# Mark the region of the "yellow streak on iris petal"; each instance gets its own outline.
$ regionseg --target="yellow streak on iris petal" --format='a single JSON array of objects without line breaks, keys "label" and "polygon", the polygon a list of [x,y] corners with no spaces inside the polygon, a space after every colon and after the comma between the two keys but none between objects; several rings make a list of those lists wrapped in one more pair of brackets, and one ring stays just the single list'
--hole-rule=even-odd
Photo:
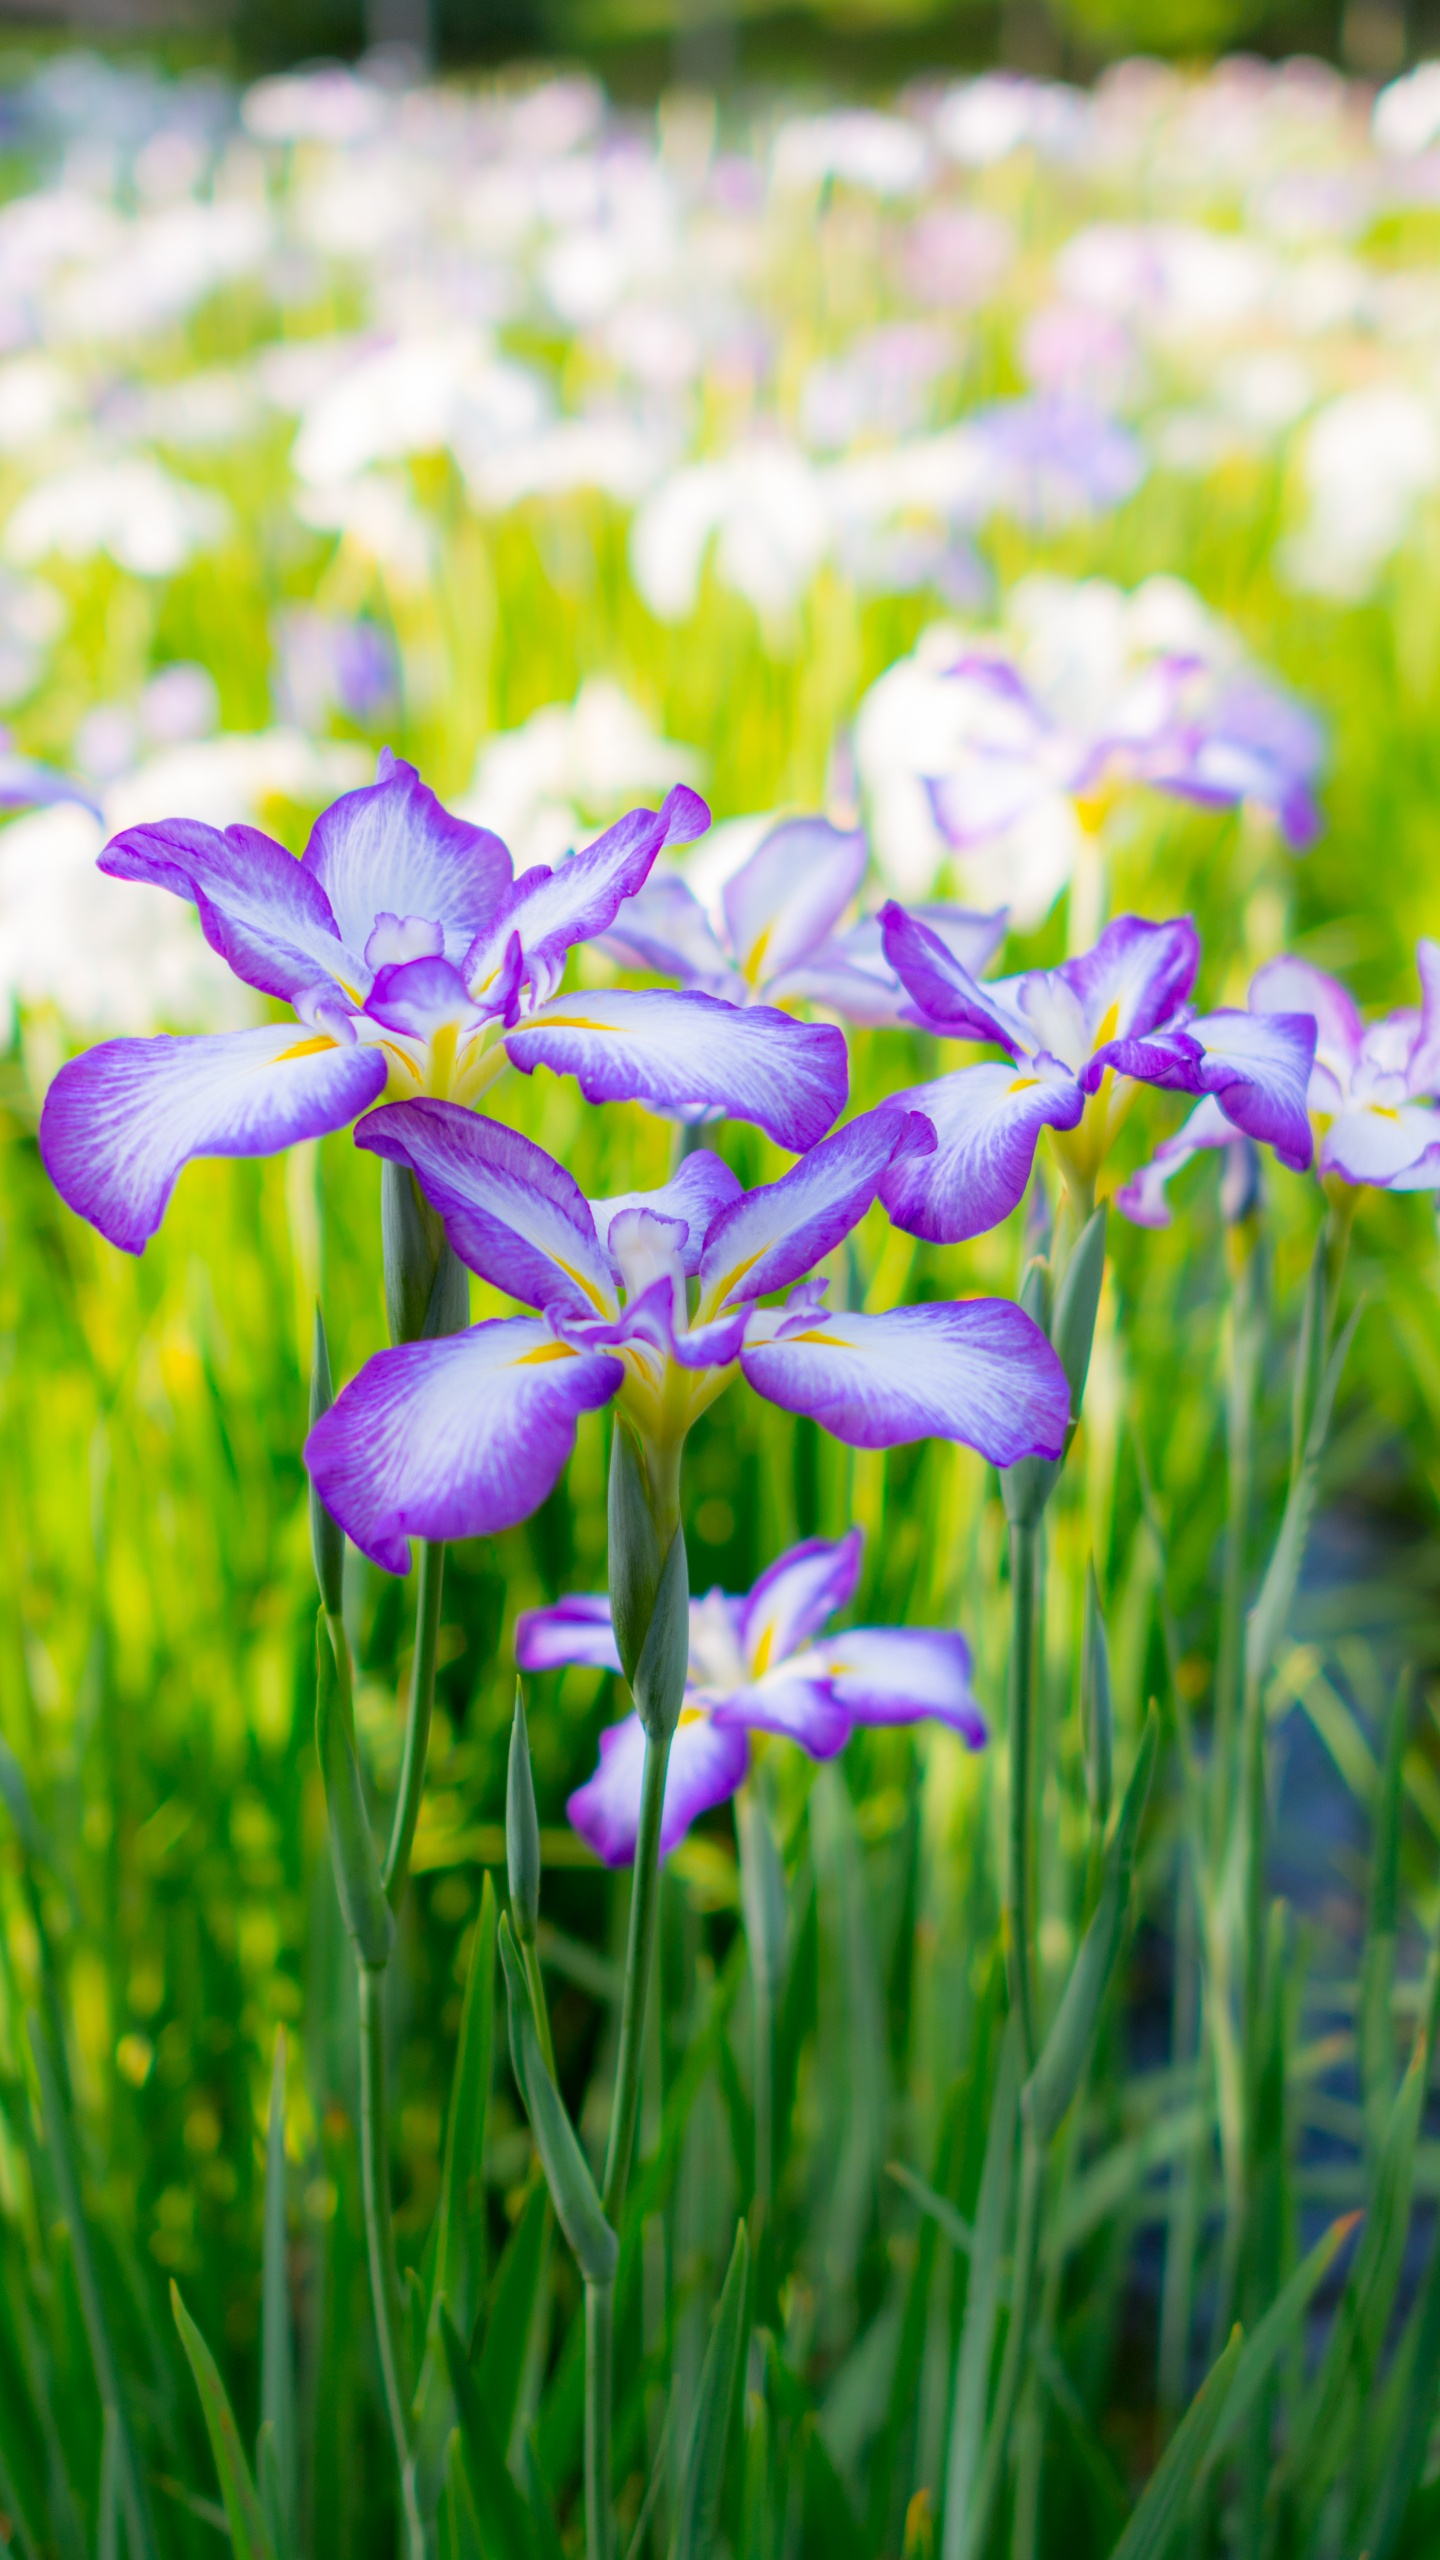
[{"label": "yellow streak on iris petal", "polygon": [[679,1726],[707,1721],[707,1711],[694,1706],[682,1706],[678,1719]]},{"label": "yellow streak on iris petal", "polygon": [[582,1017],[566,1017],[547,1013],[535,1016],[530,1023],[522,1022],[516,1026],[517,1032],[529,1029],[566,1028],[589,1031],[616,1032],[620,1027]]},{"label": "yellow streak on iris petal", "polygon": [[566,1274],[585,1295],[599,1314],[604,1315],[609,1312],[598,1291],[580,1272],[556,1252],[550,1255],[560,1270]]},{"label": "yellow streak on iris petal", "polygon": [[762,1246],[732,1269],[721,1284],[711,1294],[712,1304],[717,1307],[721,1306],[741,1280],[762,1257],[768,1247]]},{"label": "yellow streak on iris petal", "polygon": [[758,985],[773,928],[766,925],[753,945],[744,963],[744,975],[747,983],[753,987]]},{"label": "yellow streak on iris petal", "polygon": [[774,1639],[774,1626],[772,1622],[765,1626],[754,1652],[752,1663],[753,1676],[759,1677],[768,1667]]},{"label": "yellow streak on iris petal", "polygon": [[1398,1108],[1372,1103],[1369,1107],[1373,1115],[1383,1117],[1396,1122],[1399,1118]]},{"label": "yellow streak on iris petal", "polygon": [[820,1330],[810,1330],[786,1337],[788,1344],[813,1344],[850,1350],[856,1347],[842,1338],[831,1336]]},{"label": "yellow streak on iris petal", "polygon": [[1095,1037],[1095,1046],[1099,1047],[1114,1038],[1118,1029],[1119,1011],[1119,998],[1113,1001],[1102,1019]]},{"label": "yellow streak on iris petal", "polygon": [[511,1365],[542,1365],[579,1356],[571,1346],[560,1343],[550,1343],[539,1346],[517,1358]]},{"label": "yellow streak on iris petal", "polygon": [[282,1063],[318,1054],[337,1048],[339,1044],[330,1035],[318,1034],[293,1044],[278,1054],[273,1063]]},{"label": "yellow streak on iris petal", "polygon": [[1010,1097],[1037,1086],[1041,1080],[1037,1077],[1023,1076],[1014,1079],[1006,1089],[1006,1098]]}]

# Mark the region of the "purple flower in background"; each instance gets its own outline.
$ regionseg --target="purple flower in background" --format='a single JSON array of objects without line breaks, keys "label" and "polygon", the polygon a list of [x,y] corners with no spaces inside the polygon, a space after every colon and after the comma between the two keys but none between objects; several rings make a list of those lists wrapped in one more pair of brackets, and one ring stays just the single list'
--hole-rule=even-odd
[{"label": "purple flower in background", "polygon": [[[1250,1011],[1259,1020],[1311,1014],[1318,1032],[1306,1101],[1318,1146],[1317,1171],[1351,1185],[1403,1190],[1440,1189],[1440,1115],[1432,1106],[1440,1092],[1440,944],[1423,938],[1416,949],[1422,996],[1421,1008],[1401,1008],[1366,1026],[1345,987],[1311,964],[1285,956],[1260,968],[1251,984]],[[1197,1153],[1221,1144],[1235,1132],[1217,1130],[1210,1106],[1204,1102],[1117,1196],[1117,1205],[1135,1222],[1159,1227],[1170,1221],[1165,1185]]]},{"label": "purple flower in background", "polygon": [[691,1106],[755,1120],[781,1144],[799,1151],[830,1128],[847,1095],[843,1037],[758,1006],[742,1015],[699,992],[559,992],[570,949],[604,931],[665,846],[694,838],[709,822],[704,802],[681,785],[657,813],[635,809],[556,871],[542,864],[517,878],[500,838],[447,812],[413,769],[383,751],[375,784],[343,796],[319,817],[300,861],[256,829],[176,819],[129,828],[104,848],[99,867],[112,876],[149,882],[195,901],[206,938],[245,982],[291,1005],[297,1021],[219,1035],[113,1040],[65,1066],[48,1093],[39,1134],[46,1165],[61,1195],[115,1244],[138,1253],[159,1225],[180,1170],[195,1155],[261,1155],[344,1126],[385,1094],[440,1094],[471,1105],[508,1066],[575,1074],[588,1100],[637,1099],[660,1109]]},{"label": "purple flower in background", "polygon": [[400,695],[400,665],[393,637],[369,616],[345,618],[302,607],[285,614],[279,628],[279,661],[275,689],[279,714],[309,731],[320,730],[335,711],[363,727],[392,715]]},{"label": "purple flower in background", "polygon": [[[686,881],[673,872],[654,874],[619,910],[603,946],[623,962],[638,964],[734,1004],[816,1002],[858,1025],[894,1024],[905,1017],[906,994],[886,959],[878,917],[867,915],[843,930],[836,929],[864,879],[868,856],[865,833],[842,831],[820,816],[779,822],[722,887],[719,922],[714,924]],[[977,974],[1005,938],[1006,914],[980,915],[958,908],[934,905],[916,911],[966,967]]]},{"label": "purple flower in background", "polygon": [[1146,477],[1145,455],[1135,435],[1091,402],[1071,392],[1047,393],[997,404],[976,414],[974,422],[985,438],[998,470],[994,501],[1024,524],[1054,526],[1121,505]]},{"label": "purple flower in background", "polygon": [[[825,1623],[853,1597],[861,1562],[864,1533],[854,1528],[838,1543],[812,1538],[777,1559],[743,1598],[713,1590],[690,1604],[690,1656],[685,1697],[668,1767],[661,1846],[668,1855],[698,1816],[731,1796],[749,1773],[748,1733],[759,1730],[793,1740],[815,1759],[828,1759],[842,1748],[857,1725],[897,1725],[934,1717],[958,1731],[972,1750],[985,1744],[986,1728],[971,1691],[971,1651],[963,1635],[935,1630],[858,1628],[825,1637]],[[566,1805],[571,1822],[607,1865],[626,1865],[634,1855],[645,1735],[634,1712],[601,1735],[599,1767]],[[516,1664],[527,1673],[579,1664],[620,1671],[607,1597],[576,1597],[521,1614],[516,1627]]]},{"label": "purple flower in background", "polygon": [[14,812],[73,800],[100,816],[99,804],[89,789],[64,774],[16,751],[10,744],[9,733],[0,728],[0,812]]},{"label": "purple flower in background", "polygon": [[411,1535],[440,1540],[491,1533],[522,1519],[548,1496],[570,1454],[578,1414],[616,1399],[656,1478],[676,1482],[685,1433],[737,1374],[783,1409],[810,1415],[851,1446],[882,1447],[934,1435],[963,1441],[1003,1466],[1028,1452],[1059,1453],[1069,1415],[1065,1377],[1049,1344],[1019,1308],[1003,1300],[924,1304],[875,1315],[828,1311],[822,1283],[806,1277],[863,1217],[892,1163],[934,1143],[928,1122],[890,1102],[819,1143],[781,1180],[746,1193],[719,1157],[700,1149],[662,1189],[591,1203],[546,1152],[499,1124],[429,1100],[390,1106],[365,1120],[356,1142],[412,1169],[465,1263],[540,1314],[488,1320],[450,1338],[409,1344],[376,1355],[311,1432],[305,1459],[326,1506],[356,1544],[387,1571],[406,1571]]},{"label": "purple flower in background", "polygon": [[1227,1123],[1274,1148],[1296,1170],[1310,1165],[1313,1144],[1305,1099],[1317,1034],[1309,1011],[1248,1012],[1231,1008],[1196,1016],[1188,1002],[1199,959],[1198,935],[1188,918],[1155,925],[1130,916],[1112,921],[1093,950],[1058,967],[980,986],[929,930],[892,903],[882,911],[887,954],[911,995],[915,1019],[945,1037],[996,1043],[1008,1061],[967,1066],[897,1097],[932,1122],[938,1146],[887,1168],[879,1192],[897,1226],[932,1241],[954,1241],[980,1233],[1007,1215],[1024,1195],[1042,1127],[1053,1129],[1062,1165],[1091,1186],[1140,1083],[1214,1096]]}]

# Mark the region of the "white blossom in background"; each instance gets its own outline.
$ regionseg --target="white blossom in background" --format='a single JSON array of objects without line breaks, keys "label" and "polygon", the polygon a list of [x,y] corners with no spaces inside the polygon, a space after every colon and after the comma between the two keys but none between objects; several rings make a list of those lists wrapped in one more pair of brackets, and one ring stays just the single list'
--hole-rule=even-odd
[{"label": "white blossom in background", "polygon": [[534,712],[518,729],[491,737],[479,750],[470,789],[455,806],[461,815],[498,833],[510,848],[517,869],[561,859],[604,823],[651,795],[662,796],[676,783],[700,780],[703,760],[695,750],[661,737],[618,685],[602,677],[583,682],[573,703],[548,705]]},{"label": "white blossom in background", "polygon": [[67,611],[60,595],[44,582],[0,569],[0,709],[20,702],[35,688],[49,652],[65,625]]},{"label": "white blossom in background", "polygon": [[1360,601],[1371,592],[1405,537],[1418,505],[1440,484],[1440,418],[1434,401],[1396,382],[1342,394],[1319,411],[1303,438],[1298,471],[1307,506],[1301,520],[1282,541],[1277,562],[1282,576],[1292,587],[1346,601]]},{"label": "white blossom in background", "polygon": [[141,456],[122,456],[85,462],[36,483],[13,510],[3,530],[5,556],[19,565],[32,565],[52,555],[80,561],[105,552],[121,567],[145,578],[169,576],[224,538],[231,522],[229,507],[216,495],[176,478],[155,461]]}]

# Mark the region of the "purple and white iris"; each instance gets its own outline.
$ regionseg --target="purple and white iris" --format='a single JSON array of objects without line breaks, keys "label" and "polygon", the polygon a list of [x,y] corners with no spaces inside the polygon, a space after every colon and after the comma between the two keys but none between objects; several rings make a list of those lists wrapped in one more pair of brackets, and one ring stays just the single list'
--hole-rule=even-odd
[{"label": "purple and white iris", "polygon": [[1213,1096],[1227,1123],[1273,1148],[1295,1170],[1309,1167],[1313,1148],[1306,1098],[1317,1033],[1310,1012],[1225,1009],[1196,1016],[1188,1002],[1199,960],[1199,939],[1189,918],[1155,925],[1130,916],[1112,921],[1092,950],[1059,966],[980,986],[933,933],[892,902],[882,912],[886,952],[912,999],[913,1018],[941,1036],[997,1044],[1007,1060],[964,1067],[898,1097],[929,1120],[938,1136],[935,1150],[896,1161],[881,1178],[880,1195],[897,1226],[930,1241],[956,1241],[985,1231],[1007,1215],[1025,1194],[1041,1130],[1049,1126],[1065,1173],[1089,1192],[1140,1083]]},{"label": "purple and white iris", "polygon": [[[1306,1099],[1317,1145],[1317,1172],[1347,1184],[1399,1190],[1440,1189],[1440,1114],[1433,1106],[1440,1094],[1440,945],[1424,938],[1416,950],[1422,1006],[1399,1009],[1366,1026],[1343,985],[1309,963],[1285,956],[1261,967],[1251,984],[1251,1014],[1261,1018],[1310,1014],[1318,1032]],[[1157,1227],[1170,1222],[1166,1185],[1196,1153],[1225,1144],[1235,1134],[1205,1101],[1117,1196],[1117,1204],[1134,1222]]]},{"label": "purple and white iris", "polygon": [[635,809],[556,871],[542,864],[517,878],[500,838],[447,812],[410,766],[382,752],[375,784],[342,796],[320,816],[300,861],[256,829],[177,819],[127,829],[106,847],[99,866],[112,876],[152,883],[195,901],[206,938],[245,982],[291,1005],[297,1021],[219,1035],[118,1040],[101,1045],[64,1067],[48,1094],[39,1135],[46,1164],[62,1196],[114,1243],[138,1253],[159,1225],[180,1170],[192,1157],[261,1155],[344,1126],[384,1096],[436,1095],[473,1105],[508,1066],[573,1073],[590,1101],[624,1099],[754,1120],[782,1145],[800,1151],[830,1128],[847,1095],[843,1037],[760,1006],[741,1014],[701,992],[559,992],[570,949],[607,929],[622,901],[641,886],[661,848],[695,838],[710,822],[703,800],[679,785],[657,813]]},{"label": "purple and white iris", "polygon": [[782,1179],[747,1193],[718,1156],[697,1150],[662,1189],[589,1203],[564,1168],[519,1134],[436,1099],[386,1106],[363,1122],[356,1142],[411,1168],[462,1261],[538,1314],[491,1319],[449,1338],[407,1344],[376,1355],[311,1432],[305,1459],[328,1510],[360,1548],[386,1571],[407,1571],[411,1535],[435,1541],[495,1532],[522,1519],[548,1496],[570,1454],[578,1415],[615,1400],[674,1505],[685,1433],[737,1374],[782,1409],[809,1415],[851,1446],[884,1447],[933,1435],[963,1441],[1003,1467],[1027,1453],[1059,1454],[1070,1412],[1063,1370],[1041,1332],[1007,1300],[931,1303],[871,1315],[827,1310],[824,1283],[806,1277],[864,1216],[890,1166],[934,1144],[928,1121],[890,1102],[819,1143]]},{"label": "purple and white iris", "polygon": [[[768,831],[749,858],[725,881],[714,919],[678,872],[657,872],[620,909],[603,945],[613,955],[737,1005],[814,1001],[859,1026],[891,1025],[905,1018],[906,994],[886,960],[878,916],[866,915],[842,929],[840,921],[860,890],[869,859],[864,830],[844,831],[817,816],[782,821]],[[1004,940],[1007,917],[936,904],[915,910],[967,968],[978,974]]]},{"label": "purple and white iris", "polygon": [[[951,1726],[975,1750],[988,1736],[971,1688],[972,1656],[963,1635],[930,1629],[856,1628],[825,1636],[827,1621],[853,1598],[862,1558],[863,1532],[854,1528],[837,1543],[811,1538],[777,1559],[743,1598],[715,1590],[690,1604],[690,1652],[685,1696],[668,1763],[661,1848],[668,1855],[698,1816],[732,1796],[749,1773],[749,1733],[759,1731],[793,1740],[814,1759],[830,1759],[858,1726],[906,1724],[932,1718]],[[599,1768],[567,1801],[569,1820],[606,1864],[625,1865],[634,1855],[646,1737],[634,1712],[601,1735]],[[621,1670],[608,1598],[577,1596],[521,1614],[516,1627],[516,1660],[521,1671],[538,1672],[574,1665]]]}]

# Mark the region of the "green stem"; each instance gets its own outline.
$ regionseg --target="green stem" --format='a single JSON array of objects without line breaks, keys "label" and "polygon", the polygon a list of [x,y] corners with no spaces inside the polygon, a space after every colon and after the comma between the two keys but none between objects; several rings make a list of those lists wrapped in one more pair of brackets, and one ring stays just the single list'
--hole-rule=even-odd
[{"label": "green stem", "polygon": [[362,2190],[370,2280],[385,2403],[402,2480],[408,2465],[410,2392],[401,2301],[394,2251],[387,2138],[383,2003],[385,1969],[361,1965],[357,1969],[359,1995],[361,2154]]},{"label": "green stem", "polygon": [[762,1985],[752,1972],[754,2031],[754,2196],[761,2232],[768,2223],[773,2193],[773,2134],[774,2014],[768,1984]]},{"label": "green stem", "polygon": [[1041,1526],[1037,1521],[1011,1523],[1012,1636],[1009,1668],[1010,1846],[1006,1917],[1012,2005],[1020,2019],[1026,2071],[1033,2067],[1036,2053],[1032,1889],[1033,1803],[1038,1620],[1038,1573]]},{"label": "green stem", "polygon": [[659,1898],[659,1851],[670,1743],[647,1734],[633,1878],[618,2058],[602,2200],[605,2216],[618,2231],[630,2166],[643,2066],[645,2016]]},{"label": "green stem", "polygon": [[398,1909],[408,1876],[410,1856],[423,1793],[434,1698],[445,1550],[442,1542],[422,1542],[411,1684],[399,1788],[382,1879],[392,1910]]},{"label": "green stem", "polygon": [[1210,1818],[1210,1847],[1212,1864],[1223,1858],[1235,1797],[1234,1746],[1242,1699],[1248,1543],[1254,1480],[1254,1420],[1262,1352],[1261,1257],[1252,1244],[1233,1274],[1227,1323],[1226,1399],[1228,1500],[1223,1555],[1220,1633],[1216,1670]]},{"label": "green stem", "polygon": [[1031,2317],[1037,2266],[1041,2199],[1047,2155],[1027,2130],[1023,2138],[1020,2194],[1012,2275],[1011,2307],[999,2380],[974,2502],[967,2521],[962,2560],[976,2560],[987,2544],[993,2512],[1011,2450],[1011,2424],[1028,2365]]},{"label": "green stem", "polygon": [[586,2359],[584,2463],[584,2498],[587,2560],[611,2560],[613,2533],[610,2490],[614,2335],[614,2286],[585,2285]]}]

